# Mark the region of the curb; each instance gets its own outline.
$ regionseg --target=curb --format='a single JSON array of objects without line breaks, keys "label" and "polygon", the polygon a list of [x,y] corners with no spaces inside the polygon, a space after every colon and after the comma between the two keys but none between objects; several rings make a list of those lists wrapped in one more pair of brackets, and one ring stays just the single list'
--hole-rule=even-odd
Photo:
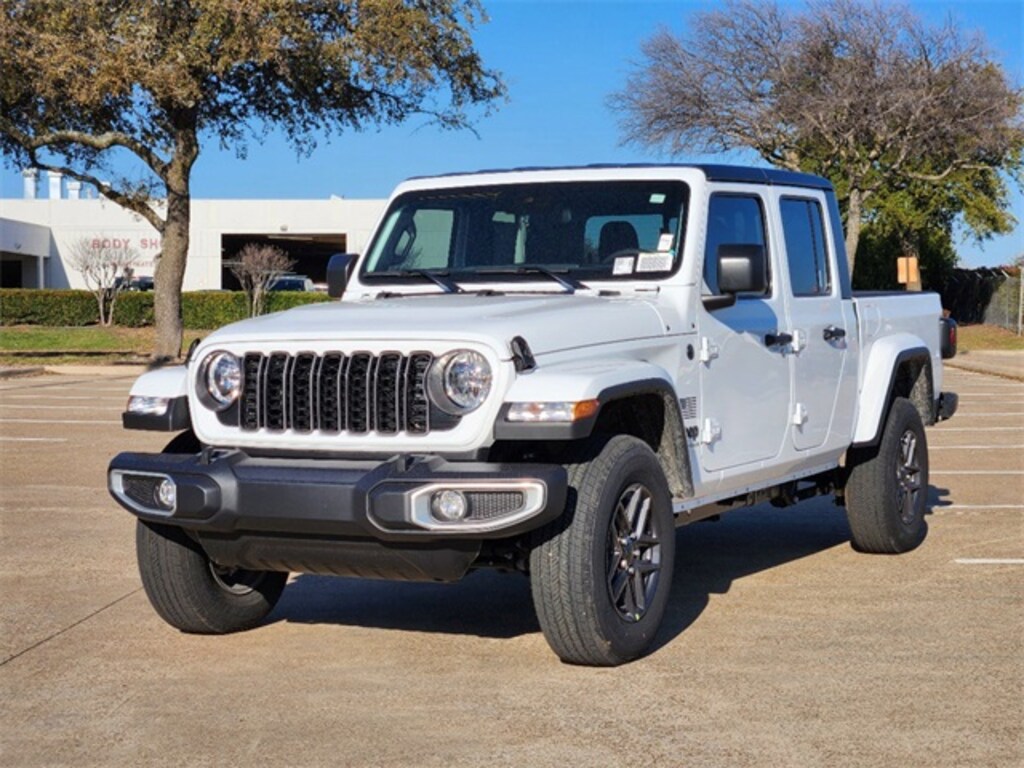
[{"label": "curb", "polygon": [[0,368],[0,380],[15,378],[27,377],[44,374],[47,370],[40,366],[32,366],[34,367],[12,368]]},{"label": "curb", "polygon": [[959,362],[954,362],[947,360],[943,362],[944,367],[960,370],[972,373],[980,374],[1020,382],[1024,382],[1024,375],[998,371],[988,368],[963,364]]}]

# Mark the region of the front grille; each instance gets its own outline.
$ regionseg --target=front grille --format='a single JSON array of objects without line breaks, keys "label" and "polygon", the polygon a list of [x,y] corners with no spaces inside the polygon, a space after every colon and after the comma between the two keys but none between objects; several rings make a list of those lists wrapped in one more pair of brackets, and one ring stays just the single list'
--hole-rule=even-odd
[{"label": "front grille", "polygon": [[331,433],[366,433],[372,431],[385,434],[409,433],[424,434],[431,430],[431,408],[427,397],[426,376],[434,357],[425,351],[407,355],[389,351],[378,355],[362,352],[346,355],[339,352],[321,354],[249,353],[244,356],[239,416],[240,428],[249,431],[259,430],[310,432],[314,430]]}]

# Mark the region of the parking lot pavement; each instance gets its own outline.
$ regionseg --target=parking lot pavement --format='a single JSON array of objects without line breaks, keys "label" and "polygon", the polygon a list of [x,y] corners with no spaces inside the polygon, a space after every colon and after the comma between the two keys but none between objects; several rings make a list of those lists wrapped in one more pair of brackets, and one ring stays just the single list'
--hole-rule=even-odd
[{"label": "parking lot pavement", "polygon": [[843,513],[823,498],[784,510],[761,507],[682,529],[669,612],[655,654],[625,667],[603,670],[562,666],[548,650],[533,615],[526,578],[479,572],[452,586],[384,583],[295,576],[268,624],[253,631],[226,637],[191,637],[172,630],[155,615],[140,588],[134,560],[134,521],[105,492],[105,464],[118,450],[157,450],[166,439],[154,434],[121,432],[119,418],[132,377],[52,376],[0,381],[0,627],[1,764],[7,766],[205,765],[358,766],[603,765],[726,766],[1020,766],[1024,760],[1024,590],[1024,383],[948,370],[945,387],[961,394],[961,412],[929,431],[933,511],[928,538],[918,551],[899,557],[864,556],[850,549]]}]

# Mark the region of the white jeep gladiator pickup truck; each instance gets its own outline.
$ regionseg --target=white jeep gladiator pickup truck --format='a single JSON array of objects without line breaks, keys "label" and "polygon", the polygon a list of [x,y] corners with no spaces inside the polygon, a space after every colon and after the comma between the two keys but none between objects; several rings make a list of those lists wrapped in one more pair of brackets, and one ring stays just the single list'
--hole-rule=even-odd
[{"label": "white jeep gladiator pickup truck", "polygon": [[928,457],[924,427],[955,413],[957,396],[942,392],[943,358],[955,354],[955,325],[944,320],[935,294],[852,295],[835,192],[823,178],[774,170],[719,166],[594,166],[574,169],[526,169],[409,180],[395,191],[364,255],[334,255],[327,271],[333,301],[240,322],[208,335],[183,365],[147,372],[132,386],[124,427],[180,432],[161,454],[121,453],[109,465],[112,497],[137,517],[137,551],[144,590],[162,618],[186,633],[224,633],[254,627],[274,608],[290,572],[447,582],[485,566],[528,573],[539,623],[554,652],[567,663],[617,665],[649,651],[666,608],[674,561],[675,527],[759,502],[786,504],[828,493],[847,509],[853,547],[864,552],[897,553],[916,548],[926,533]]}]

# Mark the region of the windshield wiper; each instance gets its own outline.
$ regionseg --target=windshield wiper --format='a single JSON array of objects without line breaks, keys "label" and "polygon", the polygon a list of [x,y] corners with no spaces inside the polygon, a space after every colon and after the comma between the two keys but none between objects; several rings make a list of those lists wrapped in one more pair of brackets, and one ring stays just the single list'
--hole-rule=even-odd
[{"label": "windshield wiper", "polygon": [[444,271],[437,272],[425,269],[400,269],[376,272],[369,273],[375,277],[399,277],[416,276],[421,277],[437,285],[446,293],[464,293],[463,289],[456,283],[448,278],[448,272]]},{"label": "windshield wiper", "polygon": [[566,274],[561,275],[547,268],[533,265],[522,265],[513,267],[500,267],[479,269],[476,273],[480,275],[541,275],[558,283],[566,292],[571,294],[580,289],[588,289],[588,286]]}]

